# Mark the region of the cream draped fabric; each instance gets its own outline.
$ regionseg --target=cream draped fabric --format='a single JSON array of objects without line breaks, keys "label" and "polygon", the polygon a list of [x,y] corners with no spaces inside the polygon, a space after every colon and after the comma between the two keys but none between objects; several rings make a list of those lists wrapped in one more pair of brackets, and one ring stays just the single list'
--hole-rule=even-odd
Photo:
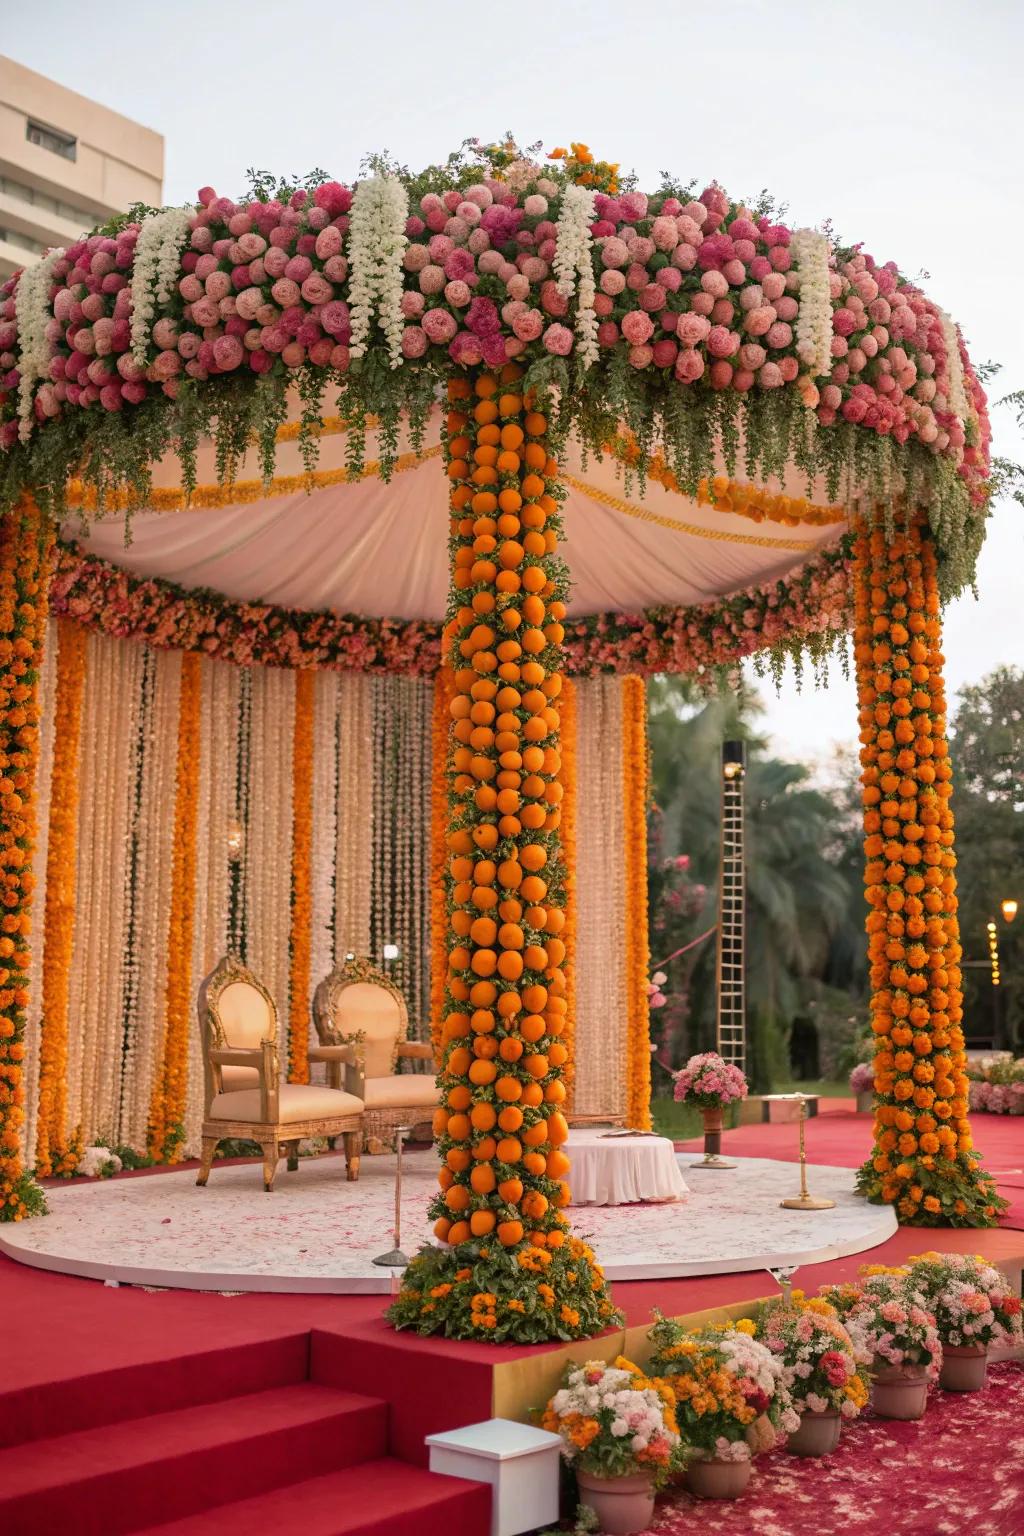
[{"label": "cream draped fabric", "polygon": [[[439,422],[431,422],[420,463],[398,470],[387,485],[374,473],[356,482],[325,485],[308,495],[300,488],[242,504],[134,514],[128,544],[122,516],[101,519],[82,534],[72,518],[63,531],[87,549],[139,575],[161,577],[188,587],[208,587],[237,601],[263,601],[308,611],[326,609],[372,617],[442,619],[447,591],[447,483],[439,452]],[[653,482],[626,484],[620,465],[609,456],[585,461],[572,443],[565,452],[565,551],[572,581],[569,613],[635,612],[654,604],[694,604],[781,576],[838,536],[843,525],[784,527],[714,510]],[[345,436],[338,432],[321,439],[320,474],[326,477],[343,471]],[[295,443],[279,444],[278,475],[293,476],[302,470]],[[157,485],[178,485],[181,469],[173,462],[158,466]],[[199,483],[215,483],[213,459],[205,452],[199,464]],[[807,486],[795,475],[781,488],[791,496],[804,496]],[[812,500],[827,505],[825,487],[817,484]],[[259,478],[255,464],[246,464],[238,476]],[[372,433],[367,450],[371,461],[376,450]]]}]

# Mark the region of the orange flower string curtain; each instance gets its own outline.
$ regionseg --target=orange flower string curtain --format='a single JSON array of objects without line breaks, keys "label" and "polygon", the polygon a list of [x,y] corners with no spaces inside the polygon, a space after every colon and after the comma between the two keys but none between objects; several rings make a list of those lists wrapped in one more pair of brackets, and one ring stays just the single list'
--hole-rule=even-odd
[{"label": "orange flower string curtain", "polygon": [[[116,221],[11,279],[0,292],[0,495],[17,567],[44,534],[27,532],[28,492],[58,535],[52,611],[94,631],[244,666],[437,679],[423,735],[433,743],[428,806],[432,975],[430,1030],[441,1056],[436,1240],[412,1262],[390,1316],[396,1325],[458,1336],[535,1340],[591,1335],[614,1316],[598,1265],[567,1225],[566,1093],[586,1007],[578,911],[602,898],[573,880],[594,829],[591,803],[571,804],[578,773],[614,787],[623,854],[614,875],[629,931],[621,954],[605,954],[629,1013],[618,1074],[629,1118],[644,1123],[649,1101],[642,846],[646,779],[642,677],[661,669],[712,679],[750,654],[775,671],[789,655],[822,662],[853,626],[861,699],[876,1068],[876,1152],[860,1181],[904,1219],[970,1225],[993,1221],[999,1204],[972,1151],[967,1117],[938,609],[972,579],[989,497],[989,427],[985,396],[955,323],[895,267],[707,187],[697,198],[669,181],[649,196],[579,143],[539,164],[512,144],[474,144],[419,174],[378,160],[359,183],[256,184],[239,203],[203,189],[195,206]],[[324,768],[319,683],[290,692],[285,880],[292,918],[274,959],[301,1031],[315,943],[322,947],[324,884],[315,832]],[[188,1104],[179,997],[168,980],[166,1026],[153,1081],[151,1136],[166,1149]],[[18,1126],[26,916],[4,1002],[3,1146]],[[169,946],[190,937],[195,797],[180,783]],[[64,1013],[42,1023],[40,1145],[59,1144]],[[7,876],[31,855],[31,743],[24,742],[21,790],[0,799]],[[584,696],[606,673],[622,679],[613,741],[593,734]],[[12,1151],[0,1215],[22,1215],[31,1185]],[[178,777],[203,771],[179,734]],[[292,1075],[306,1073],[304,1038],[289,1038]],[[31,667],[20,684],[26,720],[37,700]],[[334,739],[331,782],[342,783],[342,743]],[[194,714],[197,679],[182,673],[183,696]],[[383,850],[392,877],[402,870],[400,845]],[[260,690],[264,714],[284,694]]]}]

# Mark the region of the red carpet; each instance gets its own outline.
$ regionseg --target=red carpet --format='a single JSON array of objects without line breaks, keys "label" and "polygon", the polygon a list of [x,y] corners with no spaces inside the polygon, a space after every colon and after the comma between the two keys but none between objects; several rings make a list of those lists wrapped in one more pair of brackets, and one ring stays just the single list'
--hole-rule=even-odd
[{"label": "red carpet", "polygon": [[696,1501],[683,1492],[661,1502],[656,1519],[657,1536],[822,1536],[893,1536],[949,1536],[970,1531],[971,1536],[1018,1536],[1024,1528],[1024,1370],[1018,1364],[993,1366],[985,1392],[958,1394],[933,1391],[925,1417],[916,1423],[899,1423],[867,1416],[845,1427],[839,1450],[827,1459],[803,1459],[779,1450],[757,1460],[747,1494],[733,1504]]}]

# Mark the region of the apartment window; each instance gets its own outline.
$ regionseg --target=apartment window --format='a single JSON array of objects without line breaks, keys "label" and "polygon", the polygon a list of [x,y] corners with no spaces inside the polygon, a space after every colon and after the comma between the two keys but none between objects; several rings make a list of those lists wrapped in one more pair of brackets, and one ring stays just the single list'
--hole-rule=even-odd
[{"label": "apartment window", "polygon": [[57,129],[28,120],[26,134],[28,141],[73,162],[77,157],[77,139]]},{"label": "apartment window", "polygon": [[56,214],[85,228],[89,228],[103,221],[104,216],[91,209],[66,202],[11,178],[0,176],[0,194],[5,194],[23,202]]},{"label": "apartment window", "polygon": [[46,248],[41,243],[18,231],[10,231],[0,226],[0,242],[6,242],[21,250],[35,254],[42,254]]}]

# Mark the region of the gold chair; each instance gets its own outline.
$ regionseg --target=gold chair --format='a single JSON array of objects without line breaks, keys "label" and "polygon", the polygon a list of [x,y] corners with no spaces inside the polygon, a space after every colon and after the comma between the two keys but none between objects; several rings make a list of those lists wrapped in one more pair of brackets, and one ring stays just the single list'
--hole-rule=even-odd
[{"label": "gold chair", "polygon": [[[264,1189],[271,1191],[279,1156],[287,1154],[289,1171],[298,1167],[298,1142],[309,1137],[343,1137],[348,1180],[358,1179],[364,1105],[356,1089],[362,1080],[360,1042],[351,1041],[332,1056],[332,1087],[281,1083],[277,1039],[277,1011],[267,988],[235,957],[226,955],[200,985],[197,1004],[204,1063],[205,1095],[201,1164],[196,1183],[206,1185],[218,1142],[232,1137],[259,1142],[263,1152]],[[342,1063],[346,1068],[346,1091],[339,1086]]]},{"label": "gold chair", "polygon": [[[399,988],[368,960],[355,957],[335,969],[317,985],[313,1001],[313,1018],[321,1046],[310,1050],[310,1060],[325,1060],[328,1064],[328,1082],[332,1084],[332,1053],[353,1040],[361,1039],[364,1058],[364,1084],[360,1095],[366,1104],[363,1122],[364,1144],[379,1141],[388,1144],[399,1125],[429,1122],[439,1102],[430,1043],[407,1040],[408,1018],[406,1002]],[[430,1072],[399,1072],[398,1067],[401,1060],[430,1062]]]}]

